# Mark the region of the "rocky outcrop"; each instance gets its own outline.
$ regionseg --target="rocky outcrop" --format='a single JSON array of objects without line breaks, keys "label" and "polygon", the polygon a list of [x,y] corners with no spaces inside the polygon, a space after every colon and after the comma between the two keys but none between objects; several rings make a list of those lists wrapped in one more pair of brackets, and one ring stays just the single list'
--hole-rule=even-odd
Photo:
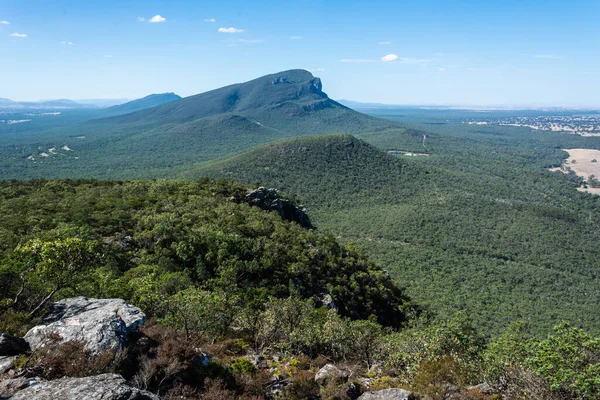
[{"label": "rocky outcrop", "polygon": [[0,399],[3,400],[11,398],[14,394],[31,386],[37,385],[39,383],[44,380],[40,378],[30,378],[20,377],[13,379],[8,379],[0,381]]},{"label": "rocky outcrop", "polygon": [[330,310],[336,310],[337,308],[332,296],[329,294],[325,294],[318,297],[316,302],[315,303],[316,308],[325,307]]},{"label": "rocky outcrop", "polygon": [[7,356],[3,357],[0,357],[0,374],[4,374],[8,372],[10,370],[14,368],[14,362],[17,360],[18,356]]},{"label": "rocky outcrop", "polygon": [[297,207],[289,200],[281,198],[277,189],[272,189],[260,187],[258,189],[250,191],[245,197],[245,202],[252,206],[256,206],[264,210],[278,212],[282,219],[295,222],[308,229],[312,228],[309,218],[304,209],[301,209]]},{"label": "rocky outcrop", "polygon": [[95,376],[80,378],[64,378],[52,381],[47,381],[39,379],[18,379],[6,381],[8,388],[5,388],[5,394],[0,391],[0,397],[9,396],[10,400],[104,400],[159,400],[159,397],[149,392],[138,389],[128,384],[122,376],[114,374],[103,374]]},{"label": "rocky outcrop", "polygon": [[0,356],[13,356],[21,354],[29,350],[29,346],[26,340],[4,333],[0,333]]},{"label": "rocky outcrop", "polygon": [[402,389],[394,388],[392,389],[387,389],[365,393],[358,398],[358,400],[412,400],[417,398],[410,392]]},{"label": "rocky outcrop", "polygon": [[34,350],[47,344],[50,336],[59,336],[59,342],[76,341],[81,341],[85,343],[85,349],[94,355],[107,351],[115,352],[126,347],[129,334],[135,331],[145,321],[145,314],[137,307],[128,304],[122,299],[94,299],[83,297],[74,297],[50,304],[50,313],[44,320],[45,324],[34,327],[25,335],[25,339]]},{"label": "rocky outcrop", "polygon": [[349,373],[339,368],[332,364],[327,364],[318,371],[315,375],[315,380],[318,384],[322,386],[326,385],[330,382],[340,383],[348,379]]}]

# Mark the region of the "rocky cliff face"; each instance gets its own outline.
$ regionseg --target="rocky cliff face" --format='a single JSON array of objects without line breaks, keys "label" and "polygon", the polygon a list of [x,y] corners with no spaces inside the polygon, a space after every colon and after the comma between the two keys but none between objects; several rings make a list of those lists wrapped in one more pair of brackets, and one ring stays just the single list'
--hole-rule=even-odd
[{"label": "rocky cliff face", "polygon": [[256,206],[264,210],[278,212],[282,219],[295,222],[308,229],[312,228],[309,218],[304,209],[301,209],[295,205],[289,200],[281,198],[277,189],[272,189],[261,187],[257,189],[249,192],[248,193],[243,200],[252,206]]}]

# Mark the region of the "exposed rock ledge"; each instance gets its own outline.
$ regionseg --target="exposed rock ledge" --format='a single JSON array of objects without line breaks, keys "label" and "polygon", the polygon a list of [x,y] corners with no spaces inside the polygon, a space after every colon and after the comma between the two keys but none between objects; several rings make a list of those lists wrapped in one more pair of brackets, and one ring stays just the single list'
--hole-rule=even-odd
[{"label": "exposed rock ledge", "polygon": [[52,381],[48,381],[38,378],[21,378],[0,382],[0,398],[6,398],[12,400],[129,400],[159,400],[159,397],[149,392],[138,389],[128,384],[122,376],[114,374],[103,374],[95,376],[80,378],[64,378]]},{"label": "exposed rock ledge", "polygon": [[126,347],[129,334],[137,330],[137,327],[145,322],[145,314],[137,307],[127,304],[123,299],[94,299],[83,297],[77,297],[62,300],[49,305],[50,313],[44,320],[45,324],[34,327],[26,334],[24,339],[28,342],[32,350],[44,346],[51,334],[59,334],[61,342],[72,341],[84,341],[86,350],[93,354],[99,354],[106,351],[115,352]]},{"label": "exposed rock ledge", "polygon": [[309,218],[304,209],[301,209],[297,207],[289,200],[281,198],[277,189],[273,189],[262,187],[248,192],[244,199],[249,205],[258,207],[264,210],[271,211],[277,211],[282,219],[295,222],[308,229],[312,228]]}]

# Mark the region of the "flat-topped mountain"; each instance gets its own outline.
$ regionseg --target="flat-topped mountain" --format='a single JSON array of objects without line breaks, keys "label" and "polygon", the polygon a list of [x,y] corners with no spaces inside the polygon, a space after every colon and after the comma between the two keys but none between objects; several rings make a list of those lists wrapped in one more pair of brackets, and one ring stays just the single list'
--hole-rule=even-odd
[{"label": "flat-topped mountain", "polygon": [[321,133],[358,133],[396,126],[393,122],[377,119],[354,111],[330,99],[323,90],[321,80],[305,70],[290,70],[254,79],[248,82],[231,85],[130,114],[99,120],[98,123],[113,125],[139,125],[144,127],[139,130],[146,130],[150,127],[165,126],[172,131],[183,132],[195,131],[216,123],[221,126],[210,126],[213,131],[237,129],[240,135],[252,125],[261,130],[278,130],[281,137],[300,134]]}]

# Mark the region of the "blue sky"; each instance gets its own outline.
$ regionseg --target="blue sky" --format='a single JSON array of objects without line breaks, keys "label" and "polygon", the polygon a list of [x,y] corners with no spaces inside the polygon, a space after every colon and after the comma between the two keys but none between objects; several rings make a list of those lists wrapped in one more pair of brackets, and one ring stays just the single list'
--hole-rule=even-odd
[{"label": "blue sky", "polygon": [[325,90],[332,98],[398,104],[525,105],[536,106],[600,106],[600,0],[556,1],[552,0],[406,1],[302,0],[268,1],[217,1],[57,0],[0,0],[0,96],[16,100],[114,98],[137,98],[152,93],[172,91],[186,96],[286,69],[305,68],[322,78]]}]

